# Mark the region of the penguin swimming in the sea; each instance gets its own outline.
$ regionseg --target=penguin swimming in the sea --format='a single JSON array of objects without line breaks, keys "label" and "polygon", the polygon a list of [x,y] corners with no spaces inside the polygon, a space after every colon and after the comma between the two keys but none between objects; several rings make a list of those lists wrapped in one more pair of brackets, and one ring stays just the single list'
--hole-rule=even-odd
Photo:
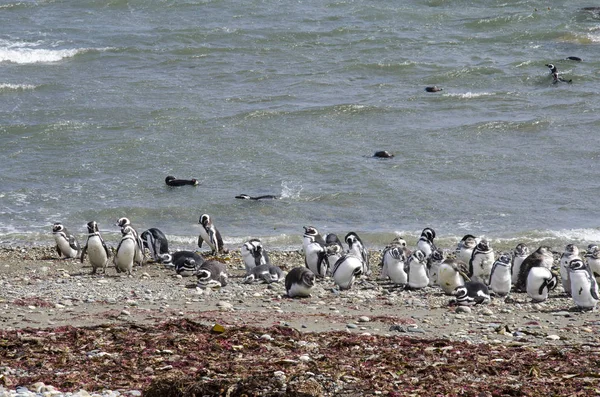
[{"label": "penguin swimming in the sea", "polygon": [[111,253],[108,247],[104,241],[99,231],[98,225],[94,220],[87,223],[88,235],[86,243],[81,253],[81,263],[83,263],[87,253],[90,264],[92,267],[92,274],[95,274],[98,268],[100,268],[105,272]]},{"label": "penguin swimming in the sea", "polygon": [[550,69],[550,73],[553,79],[553,84],[560,82],[572,83],[572,79],[567,80],[559,76],[559,73],[555,65],[551,64],[547,64],[544,66],[546,66]]},{"label": "penguin swimming in the sea", "polygon": [[81,248],[77,240],[74,235],[70,234],[64,225],[59,222],[55,222],[52,228],[52,232],[56,243],[56,249],[60,257],[71,258],[77,258],[80,254]]},{"label": "penguin swimming in the sea", "polygon": [[190,185],[195,186],[199,185],[199,183],[197,179],[186,180],[184,179],[176,179],[175,177],[171,176],[167,176],[165,179],[165,183],[169,186],[179,186]]},{"label": "penguin swimming in the sea", "polygon": [[235,196],[236,199],[251,200],[257,201],[260,200],[275,200],[280,199],[280,196],[272,195],[251,196],[246,194],[242,194]]}]

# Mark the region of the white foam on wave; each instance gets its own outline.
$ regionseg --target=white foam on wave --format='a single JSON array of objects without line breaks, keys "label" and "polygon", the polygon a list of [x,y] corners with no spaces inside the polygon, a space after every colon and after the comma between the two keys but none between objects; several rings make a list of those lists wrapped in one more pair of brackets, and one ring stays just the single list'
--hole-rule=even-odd
[{"label": "white foam on wave", "polygon": [[58,62],[66,58],[70,58],[83,51],[86,51],[83,49],[67,49],[57,50],[43,49],[21,48],[15,48],[17,49],[3,47],[5,48],[0,48],[0,62],[10,62],[19,64],[48,63]]},{"label": "white foam on wave", "polygon": [[25,84],[16,84],[4,83],[0,83],[0,92],[13,91],[18,91],[33,90],[37,87],[35,85]]},{"label": "white foam on wave", "polygon": [[299,198],[300,194],[303,189],[302,183],[295,181],[282,181],[281,186],[282,187],[281,196],[283,198],[291,198],[295,199]]},{"label": "white foam on wave", "polygon": [[448,93],[443,95],[445,96],[456,97],[464,99],[470,99],[489,96],[494,96],[495,94],[496,93],[483,92],[479,93],[467,92],[465,93]]}]

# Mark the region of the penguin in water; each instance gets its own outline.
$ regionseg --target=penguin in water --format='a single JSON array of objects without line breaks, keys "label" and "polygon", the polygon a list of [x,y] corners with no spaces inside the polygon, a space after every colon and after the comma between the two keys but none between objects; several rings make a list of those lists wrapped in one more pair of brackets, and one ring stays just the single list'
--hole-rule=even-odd
[{"label": "penguin in water", "polygon": [[142,241],[137,232],[133,227],[129,219],[125,217],[121,217],[115,225],[120,227],[122,234],[125,227],[129,227],[134,238],[136,242],[137,250],[136,248],[134,262],[140,265],[144,264],[146,260],[145,255],[144,246]]},{"label": "penguin in water", "polygon": [[210,246],[213,255],[225,252],[221,235],[219,231],[213,223],[210,216],[207,214],[202,214],[199,219],[199,224],[202,226],[199,234],[198,241],[198,247],[201,248],[204,241]]},{"label": "penguin in water", "polygon": [[434,240],[436,236],[436,232],[431,228],[428,227],[423,230],[417,243],[417,249],[421,251],[424,255],[426,259],[431,255],[433,251],[437,249],[435,245]]},{"label": "penguin in water", "polygon": [[495,256],[494,251],[487,239],[481,239],[473,251],[469,264],[469,275],[472,280],[482,282],[488,285],[490,278],[491,270],[495,260]]},{"label": "penguin in water", "polygon": [[576,306],[581,310],[594,310],[596,307],[599,300],[599,292],[598,285],[589,268],[585,265],[581,259],[574,259],[568,264],[569,276],[571,283],[571,295]]},{"label": "penguin in water", "polygon": [[303,244],[305,261],[305,265],[316,277],[325,278],[329,270],[329,263],[328,265],[325,245],[325,241],[321,235],[318,232],[316,228],[309,226],[304,226],[305,232],[303,238]]},{"label": "penguin in water", "polygon": [[122,237],[117,247],[113,262],[118,273],[124,272],[130,275],[132,274],[133,266],[135,259],[136,253],[139,249],[134,232],[134,229],[130,226],[126,226],[121,229]]},{"label": "penguin in water", "polygon": [[427,260],[423,252],[419,250],[415,250],[411,255],[408,260],[408,265],[409,269],[408,276],[407,287],[411,289],[420,289],[429,286],[429,279],[427,269]]},{"label": "penguin in water", "polygon": [[592,274],[598,283],[600,283],[600,247],[594,244],[590,244],[588,247],[584,256]]},{"label": "penguin in water", "polygon": [[204,289],[217,287],[217,288],[226,286],[228,282],[228,277],[225,264],[222,263],[215,260],[210,260],[203,263],[200,266],[196,274],[198,281],[197,286]]},{"label": "penguin in water", "polygon": [[558,284],[558,277],[548,268],[541,266],[532,267],[529,272],[527,277],[526,288],[527,295],[535,302],[543,302],[548,298],[549,292],[555,289]]},{"label": "penguin in water", "polygon": [[352,253],[346,253],[333,265],[332,276],[335,284],[342,290],[350,289],[354,283],[357,277],[363,274],[364,264],[363,259]]},{"label": "penguin in water", "polygon": [[363,263],[362,274],[369,276],[371,272],[369,261],[369,254],[362,241],[358,234],[354,232],[349,232],[345,237],[345,241],[348,245],[348,252],[353,254],[362,260]]},{"label": "penguin in water", "polygon": [[456,289],[464,285],[466,281],[471,281],[467,274],[468,272],[468,266],[466,263],[454,258],[449,258],[442,262],[438,270],[438,284],[442,290],[447,295],[453,295]]},{"label": "penguin in water", "polygon": [[559,262],[561,281],[562,286],[565,293],[570,296],[571,294],[571,283],[569,277],[569,273],[568,268],[571,261],[575,259],[581,259],[579,255],[579,250],[577,246],[573,244],[567,244],[564,251],[561,255]]},{"label": "penguin in water", "polygon": [[295,267],[285,276],[285,286],[288,297],[292,298],[301,297],[310,297],[315,284],[316,278],[314,274],[309,269],[302,267]]},{"label": "penguin in water", "polygon": [[408,281],[408,273],[409,269],[407,260],[410,254],[406,247],[406,241],[401,237],[396,237],[389,245],[384,248],[381,258],[381,269],[380,278],[385,279],[389,278],[394,284],[405,286]]},{"label": "penguin in water", "polygon": [[515,291],[520,292],[526,292],[527,280],[528,275],[531,269],[535,267],[544,267],[551,271],[554,259],[551,247],[547,246],[540,246],[538,249],[525,258],[521,265],[515,286]]},{"label": "penguin in water", "polygon": [[108,247],[100,234],[98,226],[94,220],[87,223],[88,235],[86,243],[81,253],[81,263],[83,263],[86,255],[88,255],[90,264],[92,267],[92,274],[95,274],[100,267],[105,274],[111,253]]},{"label": "penguin in water", "polygon": [[511,276],[512,284],[515,285],[517,281],[521,266],[522,263],[525,259],[530,253],[529,249],[524,243],[518,243],[513,252],[512,262],[511,269]]},{"label": "penguin in water", "polygon": [[547,64],[544,66],[546,66],[550,69],[550,73],[553,79],[553,84],[560,82],[572,83],[572,79],[567,80],[559,76],[559,73],[555,65],[551,64]]},{"label": "penguin in water", "polygon": [[188,185],[195,186],[199,185],[199,183],[197,179],[186,180],[184,179],[177,179],[173,176],[167,176],[165,179],[165,183],[169,186],[176,187]]},{"label": "penguin in water", "polygon": [[489,285],[492,291],[497,295],[501,297],[507,296],[510,292],[512,284],[511,265],[511,256],[507,254],[503,254],[493,264],[490,275]]},{"label": "penguin in water", "polygon": [[154,261],[160,261],[161,254],[169,254],[168,241],[164,233],[160,230],[156,228],[150,228],[141,234],[141,238],[144,249],[148,249]]},{"label": "penguin in water", "polygon": [[242,245],[241,250],[241,255],[245,265],[246,271],[246,275],[251,274],[251,270],[255,267],[262,265],[271,264],[267,253],[264,249],[262,243],[259,239],[250,239]]},{"label": "penguin in water", "polygon": [[56,249],[61,259],[64,256],[66,258],[78,258],[81,252],[81,248],[75,236],[70,233],[64,225],[60,222],[55,222],[52,228],[52,232],[56,243]]},{"label": "penguin in water", "polygon": [[463,306],[468,306],[480,304],[484,304],[489,303],[491,299],[489,293],[488,287],[482,282],[476,281],[468,281],[462,286],[456,288],[455,292],[456,304]]},{"label": "penguin in water", "polygon": [[463,262],[469,264],[473,251],[478,243],[478,241],[476,237],[470,234],[466,234],[457,245],[455,253],[457,259]]},{"label": "penguin in water", "polygon": [[245,283],[264,282],[268,284],[281,281],[284,277],[283,271],[277,266],[272,265],[268,264],[262,264],[251,269],[249,274],[244,278],[243,282]]},{"label": "penguin in water", "polygon": [[251,196],[246,194],[241,194],[234,197],[237,199],[248,200],[252,200],[256,201],[261,200],[275,200],[280,199],[280,196],[272,195]]}]

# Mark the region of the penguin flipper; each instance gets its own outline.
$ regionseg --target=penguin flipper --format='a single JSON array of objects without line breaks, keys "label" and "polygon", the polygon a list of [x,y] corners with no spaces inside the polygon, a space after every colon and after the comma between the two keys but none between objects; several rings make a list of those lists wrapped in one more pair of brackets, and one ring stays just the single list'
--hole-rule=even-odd
[{"label": "penguin flipper", "polygon": [[87,249],[87,245],[82,249],[80,259],[80,263],[83,263],[84,261],[84,260],[86,253]]},{"label": "penguin flipper", "polygon": [[204,241],[201,235],[200,237],[199,235],[197,244],[199,248],[202,248],[202,245]]},{"label": "penguin flipper", "polygon": [[59,246],[57,244],[56,249],[60,259],[61,256],[62,258],[62,252]]},{"label": "penguin flipper", "polygon": [[70,235],[68,238],[70,247],[75,250],[79,252],[81,251],[81,248],[79,244],[73,235]]},{"label": "penguin flipper", "polygon": [[112,256],[112,252],[111,251],[103,240],[102,241],[102,245],[106,253],[108,259],[109,258]]}]

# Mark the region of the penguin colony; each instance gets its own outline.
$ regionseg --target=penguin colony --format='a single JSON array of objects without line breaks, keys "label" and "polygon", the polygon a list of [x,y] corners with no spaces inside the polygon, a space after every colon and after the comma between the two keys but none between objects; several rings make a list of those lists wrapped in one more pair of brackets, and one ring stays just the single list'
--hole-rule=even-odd
[{"label": "penguin colony", "polygon": [[[560,283],[565,294],[571,296],[576,307],[581,310],[594,310],[599,300],[600,264],[600,248],[592,244],[582,253],[576,245],[568,243],[563,252],[554,252],[546,245],[533,250],[519,242],[512,253],[496,253],[489,240],[468,234],[464,236],[453,250],[441,250],[435,245],[436,231],[427,226],[422,232],[413,251],[402,237],[396,237],[382,252],[378,282],[389,284],[390,288],[438,290],[455,298],[449,304],[458,305],[486,304],[494,297],[502,300],[512,292],[524,292],[535,302],[543,302]],[[198,220],[201,227],[198,239],[198,249],[206,243],[213,258],[208,260],[196,251],[169,252],[167,237],[158,228],[151,228],[139,235],[127,217],[120,218],[115,225],[121,227],[121,238],[115,250],[110,250],[102,237],[97,223],[91,220],[87,225],[87,241],[82,249],[76,239],[60,221],[51,226],[60,258],[79,258],[82,264],[87,256],[94,275],[100,269],[104,274],[111,261],[118,273],[132,274],[135,266],[147,263],[146,251],[150,254],[150,260],[162,264],[183,277],[196,277],[200,288],[224,287],[229,283],[226,265],[218,260],[220,255],[227,254],[220,232],[208,214],[202,214]],[[243,283],[269,283],[284,282],[288,297],[309,297],[315,284],[330,279],[340,291],[350,289],[359,280],[371,278],[372,273],[368,250],[357,232],[348,232],[344,237],[345,246],[336,234],[332,233],[322,236],[314,226],[305,226],[302,243],[305,266],[292,269],[287,273],[271,262],[267,251],[259,239],[251,238],[239,248],[246,272]]]}]

